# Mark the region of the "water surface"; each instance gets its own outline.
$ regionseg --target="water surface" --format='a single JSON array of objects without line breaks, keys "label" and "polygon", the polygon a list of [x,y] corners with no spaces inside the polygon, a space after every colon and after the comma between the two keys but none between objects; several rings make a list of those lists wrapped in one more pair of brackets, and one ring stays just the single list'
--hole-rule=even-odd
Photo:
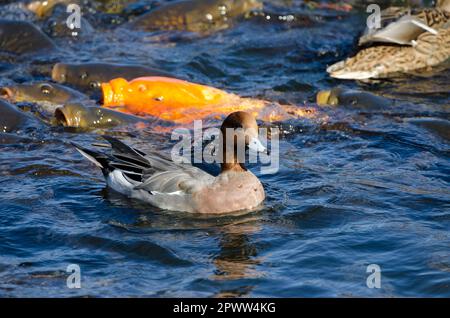
[{"label": "water surface", "polygon": [[[394,106],[384,109],[333,108],[325,110],[329,119],[325,122],[311,120],[291,123],[293,128],[280,140],[280,170],[274,175],[261,175],[258,166],[250,167],[265,185],[267,200],[262,210],[240,216],[202,217],[160,210],[118,194],[106,188],[100,171],[81,157],[68,142],[76,142],[86,146],[101,140],[97,131],[78,133],[51,126],[18,132],[24,139],[0,144],[0,296],[13,297],[96,296],[216,297],[222,296],[279,297],[392,297],[450,297],[450,150],[448,137],[405,120],[416,117],[430,117],[450,120],[448,99],[450,72],[444,72],[430,78],[415,78],[366,84],[330,79],[325,72],[326,66],[354,52],[355,40],[364,27],[365,11],[338,12],[329,10],[310,10],[299,5],[300,1],[270,1],[268,8],[309,16],[311,21],[294,25],[246,20],[227,30],[205,37],[182,37],[173,41],[160,33],[148,33],[109,25],[109,17],[99,14],[95,33],[80,40],[54,39],[63,52],[54,56],[2,60],[0,67],[0,85],[50,78],[32,71],[36,65],[49,65],[55,62],[132,62],[158,67],[194,81],[215,86],[242,95],[297,105],[314,105],[316,91],[338,86],[361,89],[399,100]],[[116,129],[112,133],[129,143],[170,152],[169,138],[146,131],[124,131]],[[377,263],[382,269],[382,289],[369,289],[366,285],[366,266]],[[82,270],[81,289],[66,288],[66,269],[69,264],[78,264]]]}]

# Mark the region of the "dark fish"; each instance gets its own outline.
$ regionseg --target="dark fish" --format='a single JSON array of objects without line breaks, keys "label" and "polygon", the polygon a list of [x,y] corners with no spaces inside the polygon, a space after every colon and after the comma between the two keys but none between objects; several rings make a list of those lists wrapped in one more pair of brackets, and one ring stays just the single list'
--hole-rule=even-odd
[{"label": "dark fish", "polygon": [[346,89],[340,87],[336,87],[331,90],[321,91],[317,94],[316,99],[317,104],[322,106],[326,105],[333,106],[351,106],[356,108],[373,109],[381,109],[386,108],[392,105],[393,101],[389,99],[366,92],[362,91]]},{"label": "dark fish", "polygon": [[0,50],[19,55],[31,53],[44,52],[48,53],[48,52],[56,49],[56,46],[51,39],[31,23],[23,21],[0,20]]},{"label": "dark fish", "polygon": [[212,30],[218,30],[226,28],[232,23],[232,19],[244,16],[252,10],[262,8],[262,3],[256,0],[186,0],[167,4],[156,8],[148,13],[141,16],[131,23],[134,27],[149,31],[164,30],[175,30],[197,32],[206,32]]},{"label": "dark fish", "polygon": [[101,107],[93,106],[85,106],[79,103],[70,103],[56,109],[55,113],[55,117],[57,124],[67,127],[84,128],[109,128],[122,125],[132,124],[145,123],[146,119]]},{"label": "dark fish", "polygon": [[93,35],[92,34],[96,31],[89,22],[89,21],[82,16],[80,18],[80,28],[76,28],[72,29],[67,26],[67,20],[69,13],[67,13],[67,4],[57,4],[53,9],[52,14],[48,17],[47,17],[43,23],[42,30],[48,35],[53,38],[58,37],[68,37],[74,39],[81,39],[86,38]]},{"label": "dark fish", "polygon": [[69,102],[86,100],[89,98],[80,92],[65,86],[59,84],[44,82],[36,82],[38,83],[24,84],[19,84],[12,86],[8,86],[0,88],[0,97],[6,98],[14,102],[33,102],[39,104],[46,112],[54,114],[55,108]]},{"label": "dark fish", "polygon": [[32,1],[27,5],[27,9],[32,12],[40,19],[47,17],[51,15],[55,7],[56,6],[62,4],[67,6],[67,5],[71,3],[80,4],[79,1],[73,0],[34,0],[36,1]]},{"label": "dark fish", "polygon": [[412,124],[422,127],[427,130],[448,141],[450,140],[450,121],[444,119],[438,118],[422,117],[414,118],[406,119],[406,121]]},{"label": "dark fish", "polygon": [[274,12],[264,11],[258,10],[260,11],[253,11],[248,14],[248,19],[254,23],[273,26],[284,29],[306,27],[310,27],[314,26],[319,18],[310,15],[292,14],[281,14]]},{"label": "dark fish", "polygon": [[4,100],[0,99],[0,132],[4,132],[3,133],[15,131],[26,126],[36,119],[32,116],[19,110],[16,106],[10,104]]},{"label": "dark fish", "polygon": [[0,132],[0,145],[10,144],[14,144],[26,142],[30,142],[32,140],[25,137],[20,136],[15,134],[9,133]]},{"label": "dark fish", "polygon": [[84,91],[96,91],[100,92],[100,87],[101,83],[108,82],[115,78],[121,77],[129,80],[143,76],[171,76],[171,75],[163,71],[139,65],[104,63],[90,63],[78,64],[58,63],[53,67],[52,74],[52,79],[57,82],[72,85]]}]

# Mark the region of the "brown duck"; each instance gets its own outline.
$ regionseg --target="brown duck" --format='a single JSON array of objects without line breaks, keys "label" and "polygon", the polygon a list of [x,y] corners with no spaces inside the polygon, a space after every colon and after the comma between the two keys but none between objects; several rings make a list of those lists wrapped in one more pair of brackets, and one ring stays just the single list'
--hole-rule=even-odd
[{"label": "brown duck", "polygon": [[362,80],[376,78],[384,78],[393,77],[404,74],[425,74],[438,67],[445,66],[450,57],[450,0],[439,0],[435,8],[422,9],[414,11],[396,8],[390,8],[384,11],[381,20],[387,25],[381,29],[373,31],[366,31],[359,41],[360,46],[371,44],[372,46],[361,49],[355,56],[331,65],[327,70],[331,77],[343,79],[353,79]]}]

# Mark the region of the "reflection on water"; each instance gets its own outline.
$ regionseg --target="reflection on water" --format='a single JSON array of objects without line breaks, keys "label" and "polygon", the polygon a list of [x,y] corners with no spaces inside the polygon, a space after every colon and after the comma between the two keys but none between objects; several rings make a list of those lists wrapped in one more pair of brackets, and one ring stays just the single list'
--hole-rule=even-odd
[{"label": "reflection on water", "polygon": [[216,267],[215,273],[213,279],[222,280],[229,280],[245,278],[255,278],[261,275],[255,268],[260,262],[258,258],[257,250],[256,246],[252,243],[248,236],[253,233],[258,231],[258,226],[250,225],[234,225],[223,228],[219,241],[220,253],[215,257],[213,262]]},{"label": "reflection on water", "polygon": [[[32,58],[0,53],[0,85],[50,79],[50,67],[57,62],[101,62],[135,63],[157,68],[196,82],[212,85],[243,96],[314,109],[316,117],[275,123],[281,130],[279,172],[272,175],[260,175],[258,166],[250,165],[265,186],[267,199],[261,210],[250,213],[217,217],[194,215],[159,210],[106,189],[102,174],[73,150],[70,141],[86,146],[104,141],[99,134],[108,133],[145,150],[170,152],[172,144],[164,131],[123,127],[106,130],[78,130],[53,127],[48,123],[30,126],[15,132],[0,135],[0,296],[114,296],[186,297],[281,296],[334,297],[449,296],[450,190],[449,106],[448,99],[450,73],[446,71],[427,78],[416,77],[368,83],[335,80],[326,76],[325,67],[354,52],[356,38],[365,25],[365,1],[346,1],[360,9],[350,11],[306,5],[301,1],[265,0],[267,13],[284,16],[291,13],[299,19],[293,24],[264,22],[259,15],[240,21],[230,29],[206,36],[181,33],[145,32],[109,24],[113,20],[119,24],[143,11],[148,2],[140,1],[119,15],[116,11],[86,14],[95,31],[91,37],[70,40],[62,35],[54,39],[60,50],[51,55]],[[358,105],[316,106],[316,92],[337,87],[366,91],[393,100],[385,105]],[[382,270],[382,289],[368,289],[366,284],[368,264],[378,264]],[[77,263],[81,269],[81,289],[68,289],[66,267]],[[10,16],[19,9],[11,5],[0,13],[1,17]],[[23,110],[35,112],[34,103],[22,103]],[[205,166],[210,172],[217,172],[217,166]]]}]

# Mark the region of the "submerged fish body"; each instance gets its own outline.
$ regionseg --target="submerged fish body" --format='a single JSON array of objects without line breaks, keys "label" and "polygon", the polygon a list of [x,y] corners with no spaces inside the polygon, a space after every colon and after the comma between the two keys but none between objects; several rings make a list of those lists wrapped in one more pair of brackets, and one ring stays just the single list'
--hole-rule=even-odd
[{"label": "submerged fish body", "polygon": [[317,104],[321,106],[351,106],[356,108],[373,109],[382,109],[390,106],[394,103],[390,99],[375,95],[371,93],[357,90],[346,89],[339,87],[337,87],[330,90],[321,91],[317,93],[316,100]]},{"label": "submerged fish body", "polygon": [[69,102],[79,101],[88,99],[87,96],[71,88],[58,84],[46,82],[36,82],[38,83],[19,84],[11,86],[2,87],[0,90],[0,96],[5,97],[14,102],[33,102],[39,104],[43,110],[49,113],[53,113],[57,107]]},{"label": "submerged fish body", "polygon": [[80,27],[76,29],[72,29],[67,26],[68,13],[67,12],[67,4],[60,3],[55,6],[52,10],[52,14],[44,19],[43,23],[42,30],[48,35],[53,38],[64,37],[77,40],[80,39],[86,39],[92,36],[95,30],[88,20],[81,16],[80,19]]},{"label": "submerged fish body", "polygon": [[28,114],[21,111],[15,106],[10,104],[4,100],[0,99],[0,132],[5,133],[14,131],[24,127],[28,124],[35,120],[34,118]]},{"label": "submerged fish body", "polygon": [[23,21],[0,20],[0,51],[4,51],[18,55],[35,53],[44,51],[47,53],[56,49],[56,46],[51,39],[35,26],[31,23]]},{"label": "submerged fish body", "polygon": [[450,121],[445,119],[440,118],[420,117],[417,118],[413,118],[405,119],[405,122],[421,127],[429,131],[443,139],[450,142]]},{"label": "submerged fish body", "polygon": [[49,16],[52,12],[55,6],[59,5],[60,4],[67,5],[71,3],[77,3],[78,5],[78,1],[74,0],[35,0],[30,2],[27,6],[28,10],[29,10],[34,13],[39,18],[43,18]]},{"label": "submerged fish body", "polygon": [[57,124],[67,127],[82,128],[90,129],[97,128],[109,128],[122,125],[144,123],[146,120],[142,118],[128,114],[101,107],[93,106],[86,106],[80,103],[69,103],[61,107],[60,107],[55,110],[55,119]]},{"label": "submerged fish body", "polygon": [[209,30],[220,29],[228,27],[232,19],[242,16],[254,9],[262,9],[262,4],[256,0],[186,0],[172,3],[159,7],[140,17],[131,24],[135,27],[149,31],[164,30],[175,30],[197,32],[205,32]]},{"label": "submerged fish body", "polygon": [[168,76],[166,72],[140,65],[104,63],[83,63],[79,64],[65,63],[56,63],[52,70],[52,79],[57,82],[72,85],[84,91],[95,90],[99,89],[101,83],[110,81],[115,78],[122,77],[129,80],[141,76]]},{"label": "submerged fish body", "polygon": [[0,145],[11,144],[15,144],[25,142],[29,142],[30,140],[29,138],[23,137],[19,135],[17,135],[13,133],[8,133],[2,132],[0,129]]}]

